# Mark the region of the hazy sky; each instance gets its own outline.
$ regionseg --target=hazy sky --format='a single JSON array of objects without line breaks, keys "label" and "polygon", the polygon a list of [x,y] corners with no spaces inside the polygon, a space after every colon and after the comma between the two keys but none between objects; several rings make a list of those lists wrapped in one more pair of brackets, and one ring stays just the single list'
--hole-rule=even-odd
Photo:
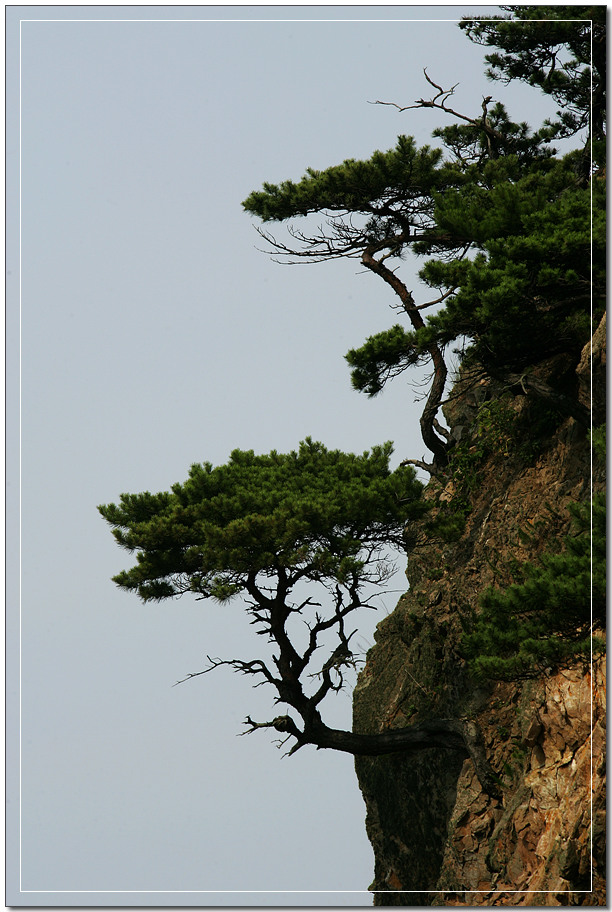
[{"label": "hazy sky", "polygon": [[[395,460],[425,455],[418,431],[418,390],[399,380],[374,401],[352,392],[344,353],[397,320],[390,291],[355,262],[280,267],[257,249],[258,237],[240,202],[265,181],[277,181],[393,146],[400,132],[427,143],[439,116],[368,104],[378,99],[407,104],[428,93],[422,69],[443,85],[457,84],[455,107],[478,114],[483,94],[506,100],[513,116],[538,123],[553,110],[530,89],[493,86],[484,79],[483,54],[450,20],[496,7],[239,7],[15,6],[7,8],[8,228],[8,628],[8,901],[10,905],[372,905],[373,854],[365,833],[365,809],[350,756],[307,748],[284,760],[267,731],[238,739],[244,717],[270,718],[272,694],[225,670],[173,687],[187,673],[202,670],[206,655],[252,657],[257,645],[238,601],[225,608],[190,599],[150,606],[116,588],[109,577],[130,564],[95,509],[127,492],[167,490],[195,461],[225,462],[233,448],[288,451],[309,435],[330,447],[360,452],[386,440],[395,441]],[[359,644],[364,652],[373,642],[373,627],[398,600],[395,592],[383,597],[378,617],[366,612]],[[341,693],[327,718],[333,725],[351,727],[351,697]]]}]

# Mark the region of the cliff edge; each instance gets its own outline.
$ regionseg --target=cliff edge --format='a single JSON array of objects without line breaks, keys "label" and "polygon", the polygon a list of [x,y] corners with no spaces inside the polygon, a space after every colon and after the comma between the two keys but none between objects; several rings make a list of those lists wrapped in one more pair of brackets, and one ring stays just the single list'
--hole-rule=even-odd
[{"label": "cliff edge", "polygon": [[[393,612],[378,625],[375,643],[360,674],[354,694],[354,731],[368,733],[400,727],[431,717],[474,719],[480,727],[489,761],[500,783],[501,798],[484,794],[471,762],[451,749],[356,759],[356,770],[367,808],[366,827],[375,853],[374,905],[605,905],[605,657],[597,654],[557,667],[544,667],[519,680],[477,683],[469,674],[460,643],[467,619],[478,612],[481,595],[489,585],[508,586],[518,562],[530,561],[559,544],[572,528],[569,505],[589,502],[593,493],[604,489],[605,465],[593,459],[589,435],[572,417],[563,421],[521,396],[509,399],[506,392],[466,372],[459,378],[444,412],[454,438],[459,441],[453,474],[431,480],[425,491],[438,522],[427,537],[417,530],[407,572],[410,587]],[[577,366],[558,360],[546,365],[547,381],[570,391],[592,408],[594,427],[605,421],[605,316]]]}]

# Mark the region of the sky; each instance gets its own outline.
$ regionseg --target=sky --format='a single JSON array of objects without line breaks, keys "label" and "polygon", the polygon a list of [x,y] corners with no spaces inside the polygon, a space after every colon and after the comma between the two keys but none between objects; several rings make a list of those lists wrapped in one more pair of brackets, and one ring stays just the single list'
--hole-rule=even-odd
[{"label": "sky", "polygon": [[[287,452],[308,435],[330,447],[357,452],[394,440],[394,462],[426,455],[418,433],[419,388],[399,379],[374,401],[352,391],[344,353],[398,320],[388,289],[354,261],[281,267],[269,258],[241,201],[262,185],[393,147],[400,132],[429,143],[438,115],[371,104],[379,99],[405,105],[428,93],[423,68],[442,86],[457,84],[455,108],[478,113],[483,95],[494,93],[516,118],[539,122],[555,110],[527,88],[493,86],[484,78],[483,52],[458,30],[456,18],[499,9],[473,6],[319,7],[12,6],[7,8],[7,574],[7,821],[7,903],[14,906],[370,906],[374,856],[365,831],[365,808],[350,756],[307,748],[284,760],[268,731],[238,739],[245,717],[270,718],[272,696],[226,669],[174,686],[176,681],[204,667],[206,655],[250,657],[257,644],[239,601],[223,607],[192,599],[146,606],[111,583],[111,576],[130,565],[95,508],[127,492],[166,490],[200,460],[222,465],[234,448]],[[373,644],[375,624],[391,611],[405,583],[402,564],[377,613],[365,612],[358,643],[363,653]],[[341,693],[325,719],[337,727],[351,725],[351,693]],[[414,285],[417,304],[428,293]]]}]

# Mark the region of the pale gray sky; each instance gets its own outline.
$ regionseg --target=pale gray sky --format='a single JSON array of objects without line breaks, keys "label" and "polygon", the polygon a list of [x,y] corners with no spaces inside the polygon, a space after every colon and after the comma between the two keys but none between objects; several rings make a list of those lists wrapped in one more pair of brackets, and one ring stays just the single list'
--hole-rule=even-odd
[{"label": "pale gray sky", "polygon": [[[10,906],[372,905],[373,854],[365,833],[365,809],[350,756],[306,749],[284,760],[267,732],[237,739],[245,715],[268,719],[272,695],[225,670],[173,688],[174,681],[202,668],[207,655],[248,657],[257,646],[238,602],[226,608],[186,599],[147,607],[109,581],[130,559],[118,549],[95,507],[127,491],[166,490],[196,461],[225,462],[234,447],[288,451],[308,434],[330,447],[359,452],[391,438],[397,458],[422,457],[415,390],[400,380],[375,401],[353,393],[343,354],[396,321],[389,290],[353,262],[283,268],[255,249],[259,239],[240,202],[259,186],[392,147],[401,132],[428,143],[439,116],[370,105],[376,98],[406,104],[427,93],[422,69],[443,85],[457,84],[456,108],[476,112],[485,93],[507,101],[514,117],[538,123],[555,109],[527,88],[493,86],[484,79],[483,54],[450,20],[496,7],[106,7],[16,6],[7,8],[8,322],[8,712],[9,752],[7,873]],[[372,645],[374,625],[398,600],[392,593],[381,599],[381,614],[364,618],[361,648]],[[351,694],[341,694],[329,720],[350,727]]]}]

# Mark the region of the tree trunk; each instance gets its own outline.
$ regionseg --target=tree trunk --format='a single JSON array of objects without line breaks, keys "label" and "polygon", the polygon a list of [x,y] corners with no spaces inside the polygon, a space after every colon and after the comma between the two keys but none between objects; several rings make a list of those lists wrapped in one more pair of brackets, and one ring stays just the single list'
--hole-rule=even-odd
[{"label": "tree trunk", "polygon": [[[462,719],[435,719],[408,727],[374,734],[362,734],[332,729],[322,723],[308,728],[299,738],[300,744],[313,744],[319,749],[332,749],[357,755],[376,756],[397,752],[408,753],[434,748],[458,751],[471,759],[483,790],[493,797],[500,797],[498,780],[488,762],[479,729],[476,723]],[[282,730],[290,730],[289,725]]]},{"label": "tree trunk", "polygon": [[[432,345],[428,352],[432,359],[434,371],[433,383],[420,419],[421,432],[424,443],[434,455],[436,467],[443,467],[447,462],[448,444],[437,435],[434,429],[434,423],[443,394],[447,375],[447,367],[438,345]],[[400,299],[403,307],[415,330],[424,328],[425,324],[409,290],[393,271],[389,269],[379,260],[375,259],[374,252],[389,246],[389,241],[384,241],[365,249],[362,255],[362,262],[369,269],[378,275],[391,286]]]}]

